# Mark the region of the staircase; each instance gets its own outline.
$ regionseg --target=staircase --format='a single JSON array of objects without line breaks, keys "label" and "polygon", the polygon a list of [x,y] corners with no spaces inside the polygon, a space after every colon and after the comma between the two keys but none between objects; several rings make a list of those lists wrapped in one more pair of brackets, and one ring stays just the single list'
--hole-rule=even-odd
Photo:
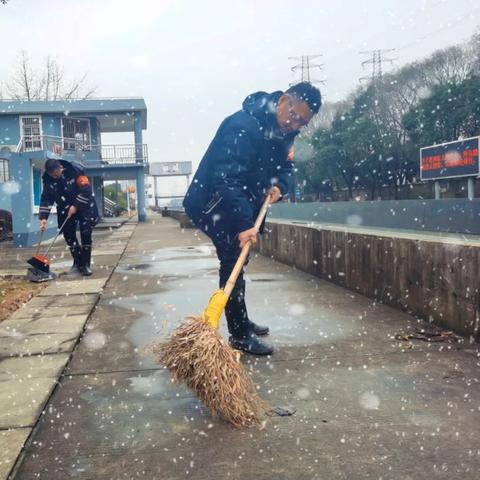
[{"label": "staircase", "polygon": [[120,212],[120,208],[119,205],[106,197],[105,196],[103,200],[104,206],[104,216],[107,217],[114,217],[119,216]]}]

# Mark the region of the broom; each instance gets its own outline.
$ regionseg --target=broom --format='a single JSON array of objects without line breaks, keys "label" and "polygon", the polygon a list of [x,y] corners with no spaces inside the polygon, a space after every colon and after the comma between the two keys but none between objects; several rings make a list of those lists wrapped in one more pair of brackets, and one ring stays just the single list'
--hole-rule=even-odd
[{"label": "broom", "polygon": [[[193,316],[186,318],[167,340],[152,345],[151,349],[158,361],[166,366],[172,374],[174,381],[187,385],[209,409],[213,416],[220,416],[235,427],[240,428],[260,423],[261,412],[265,410],[267,404],[256,394],[254,385],[240,361],[240,352],[233,350],[218,332],[220,318],[237,279],[243,267],[251,247],[250,241],[243,247],[225,287],[214,292],[200,317]],[[259,229],[266,215],[269,204],[269,196],[262,205],[254,226]]]},{"label": "broom", "polygon": [[44,273],[49,273],[49,262],[47,257],[43,255],[40,255],[41,244],[43,239],[44,233],[44,229],[40,230],[40,235],[37,246],[35,255],[26,262],[30,264],[36,268],[46,272]]},{"label": "broom", "polygon": [[26,262],[36,269],[47,274],[50,273],[50,261],[48,255],[50,251],[58,237],[60,233],[71,216],[69,214],[58,230],[52,242],[51,242],[44,255],[40,255],[39,253],[44,232],[44,230],[41,230],[40,237],[35,255],[26,261]]}]

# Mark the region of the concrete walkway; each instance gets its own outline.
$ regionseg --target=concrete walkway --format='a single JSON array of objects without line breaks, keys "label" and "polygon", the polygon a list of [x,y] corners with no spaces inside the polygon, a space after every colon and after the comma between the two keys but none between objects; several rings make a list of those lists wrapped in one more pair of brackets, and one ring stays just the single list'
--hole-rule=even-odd
[{"label": "concrete walkway", "polygon": [[[6,478],[38,420],[73,351],[91,312],[94,308],[107,281],[125,248],[126,243],[136,225],[126,225],[120,229],[95,234],[96,247],[93,260],[95,272],[91,278],[74,277],[70,278],[62,275],[71,265],[71,259],[62,238],[52,249],[52,271],[61,275],[38,295],[0,324],[0,479]],[[25,262],[36,249],[17,249],[5,242],[0,248],[1,262],[0,276],[24,275],[28,266]]]},{"label": "concrete walkway", "polygon": [[[288,417],[265,417],[263,428],[238,431],[211,417],[187,389],[172,384],[168,372],[156,365],[144,348],[151,340],[167,335],[186,314],[199,313],[216,285],[217,260],[207,240],[192,230],[182,231],[174,220],[153,216],[151,222],[137,226],[130,240],[125,232],[120,244],[129,243],[99,297],[100,277],[85,281],[86,292],[62,297],[43,295],[29,303],[56,300],[57,315],[45,310],[48,303],[34,304],[30,313],[57,323],[43,332],[24,330],[23,334],[52,336],[52,351],[39,339],[41,347],[24,347],[28,353],[50,351],[49,355],[4,360],[0,365],[2,381],[21,383],[25,388],[14,399],[1,397],[1,413],[15,400],[31,405],[27,395],[38,387],[50,393],[74,346],[73,355],[38,422],[30,409],[3,417],[3,438],[0,450],[23,442],[34,427],[12,476],[15,480],[97,479],[277,479],[478,479],[480,418],[479,354],[477,345],[407,343],[395,340],[395,334],[407,332],[419,324],[412,317],[263,257],[253,258],[248,268],[249,314],[257,322],[270,324],[276,352],[271,358],[243,357],[263,397],[273,406],[287,407],[296,414]],[[75,347],[75,335],[84,325],[79,318],[95,305],[82,338]],[[9,368],[7,361],[31,362]],[[71,322],[72,332],[56,331]],[[29,315],[19,315],[27,327]],[[10,354],[13,348],[5,344],[4,350]]]}]

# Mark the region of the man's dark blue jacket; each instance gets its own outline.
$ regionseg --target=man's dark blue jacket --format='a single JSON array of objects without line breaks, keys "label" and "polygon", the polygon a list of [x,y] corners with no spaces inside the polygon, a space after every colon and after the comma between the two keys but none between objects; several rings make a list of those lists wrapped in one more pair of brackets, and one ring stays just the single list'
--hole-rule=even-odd
[{"label": "man's dark blue jacket", "polygon": [[183,205],[188,216],[198,225],[201,218],[213,214],[219,208],[229,216],[229,222],[235,234],[253,227],[255,218],[268,190],[274,185],[280,188],[282,195],[287,195],[291,190],[293,182],[293,162],[287,158],[298,131],[284,135],[279,129],[276,117],[277,103],[283,92],[279,91],[269,94],[261,91],[248,96],[243,103],[241,110],[228,117],[223,121],[202,160],[184,199]]},{"label": "man's dark blue jacket", "polygon": [[60,160],[64,170],[62,175],[59,179],[55,179],[46,173],[43,174],[43,187],[39,211],[39,220],[48,218],[52,205],[56,203],[58,222],[59,226],[62,224],[68,213],[69,207],[73,205],[77,208],[77,218],[86,222],[93,227],[99,222],[99,213],[88,177],[86,177],[83,166],[79,163]]}]

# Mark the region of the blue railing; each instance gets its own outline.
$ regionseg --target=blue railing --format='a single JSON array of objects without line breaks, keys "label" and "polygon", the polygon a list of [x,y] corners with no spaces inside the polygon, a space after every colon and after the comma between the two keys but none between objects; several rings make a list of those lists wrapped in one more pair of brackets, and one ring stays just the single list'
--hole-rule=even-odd
[{"label": "blue railing", "polygon": [[117,164],[148,163],[148,148],[146,144],[106,145],[93,145],[79,138],[69,138],[45,135],[32,135],[28,136],[23,136],[18,145],[16,151],[18,152],[47,151],[59,156],[67,155],[73,153],[92,153],[86,156],[107,164]]}]

